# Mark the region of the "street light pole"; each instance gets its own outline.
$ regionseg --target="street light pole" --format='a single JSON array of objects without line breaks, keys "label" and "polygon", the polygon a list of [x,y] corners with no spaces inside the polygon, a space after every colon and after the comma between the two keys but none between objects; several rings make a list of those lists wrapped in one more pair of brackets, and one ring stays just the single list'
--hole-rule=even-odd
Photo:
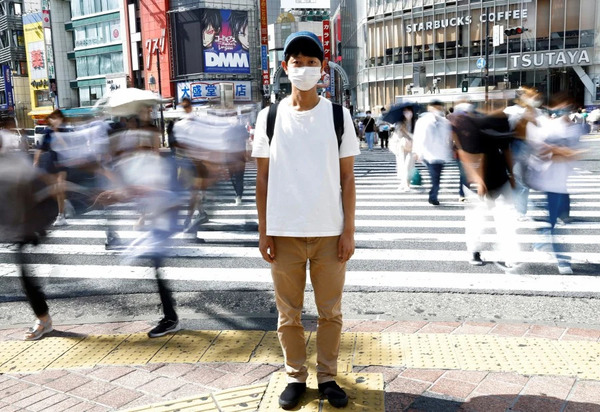
[{"label": "street light pole", "polygon": [[488,8],[486,8],[486,23],[485,46],[485,72],[484,70],[485,76],[485,104],[486,110],[489,110],[489,15]]},{"label": "street light pole", "polygon": [[[159,94],[162,100],[162,84],[161,79],[160,56],[160,52],[159,48],[156,48],[157,73],[158,77],[158,82]],[[161,138],[162,146],[165,147],[165,138],[164,133],[165,129],[164,124],[164,120],[163,105],[161,100],[159,108],[160,108],[160,124]]]}]

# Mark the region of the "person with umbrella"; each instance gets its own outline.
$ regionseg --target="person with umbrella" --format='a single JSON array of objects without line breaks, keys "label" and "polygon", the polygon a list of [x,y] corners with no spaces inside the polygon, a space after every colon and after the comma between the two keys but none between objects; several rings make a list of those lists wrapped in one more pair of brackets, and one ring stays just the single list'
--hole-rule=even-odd
[{"label": "person with umbrella", "polygon": [[418,110],[418,106],[413,104],[402,104],[392,107],[388,113],[381,118],[384,121],[395,124],[395,128],[389,143],[389,148],[396,158],[397,175],[400,182],[398,190],[403,191],[410,191],[411,172],[414,168],[413,141],[413,132]]}]

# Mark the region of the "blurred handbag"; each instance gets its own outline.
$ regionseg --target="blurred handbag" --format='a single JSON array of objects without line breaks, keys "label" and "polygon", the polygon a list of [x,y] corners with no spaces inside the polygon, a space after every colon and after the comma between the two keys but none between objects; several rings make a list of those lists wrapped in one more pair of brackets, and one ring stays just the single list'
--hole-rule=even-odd
[{"label": "blurred handbag", "polygon": [[419,170],[417,169],[419,168],[414,168],[412,174],[410,182],[411,185],[417,186],[421,186],[422,184],[422,178]]}]

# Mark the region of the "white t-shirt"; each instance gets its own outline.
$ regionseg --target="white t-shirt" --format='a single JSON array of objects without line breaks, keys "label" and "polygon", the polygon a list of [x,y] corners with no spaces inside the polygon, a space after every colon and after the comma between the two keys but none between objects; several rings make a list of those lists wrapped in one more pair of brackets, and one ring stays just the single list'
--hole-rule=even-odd
[{"label": "white t-shirt", "polygon": [[334,127],[332,105],[330,101],[320,96],[320,102],[312,109],[307,111],[297,111],[292,108],[289,96],[279,103],[274,129],[273,139],[270,145],[266,131],[268,108],[263,109],[257,117],[252,156],[259,158],[269,158],[269,174],[267,194],[266,230],[268,236],[311,237],[339,236],[343,230],[343,214],[339,159],[360,154],[360,150],[351,116],[348,110],[344,108],[344,132],[339,149]]}]

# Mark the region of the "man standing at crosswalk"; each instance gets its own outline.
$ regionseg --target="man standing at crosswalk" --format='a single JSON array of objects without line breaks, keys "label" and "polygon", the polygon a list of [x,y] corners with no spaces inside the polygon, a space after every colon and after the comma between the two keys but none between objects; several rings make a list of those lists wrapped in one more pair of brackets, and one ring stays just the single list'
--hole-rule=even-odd
[{"label": "man standing at crosswalk", "polygon": [[295,32],[285,41],[283,66],[292,84],[292,94],[279,103],[272,131],[272,142],[268,135],[269,109],[263,110],[258,116],[254,138],[253,157],[257,158],[256,199],[259,223],[259,249],[264,259],[271,264],[277,308],[279,312],[278,335],[284,353],[288,384],[279,399],[279,405],[285,409],[295,408],[306,389],[307,376],[305,335],[301,319],[306,279],[306,262],[310,261],[310,274],[319,316],[317,330],[317,376],[319,391],[334,407],[344,407],[348,402],[348,396],[335,382],[342,326],[341,302],[347,261],[354,254],[355,200],[354,156],[360,153],[350,112],[343,108],[343,133],[338,143],[332,105],[329,100],[318,96],[316,87],[323,65],[323,47],[318,37],[312,32]]}]

